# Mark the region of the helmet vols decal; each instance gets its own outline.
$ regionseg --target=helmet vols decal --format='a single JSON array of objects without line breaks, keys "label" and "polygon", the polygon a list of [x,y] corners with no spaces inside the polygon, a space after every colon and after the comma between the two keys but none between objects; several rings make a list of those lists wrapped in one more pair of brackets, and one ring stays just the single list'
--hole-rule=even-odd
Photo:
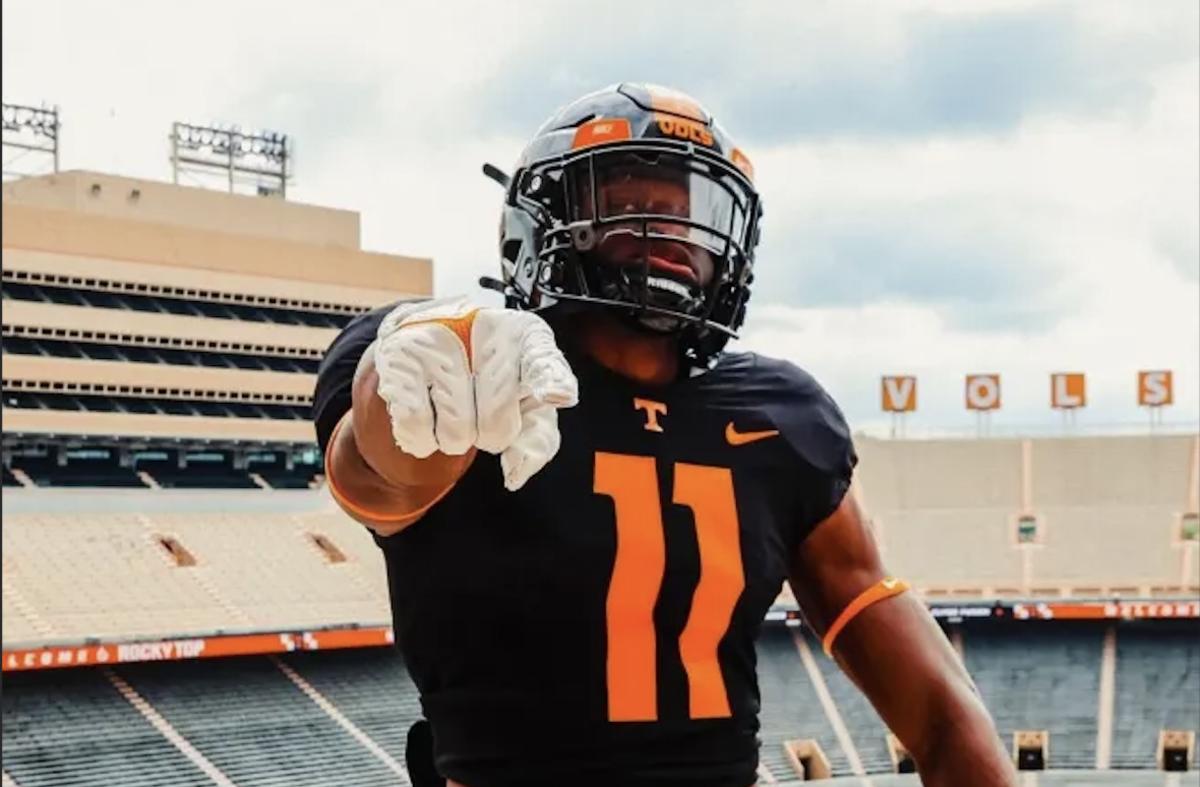
[{"label": "helmet vols decal", "polygon": [[673,137],[708,147],[714,147],[714,137],[703,125],[698,122],[656,112],[656,124],[660,132],[665,136]]},{"label": "helmet vols decal", "polygon": [[577,128],[572,143],[572,149],[578,149],[608,142],[631,139],[632,135],[630,120],[622,118],[598,118],[582,124]]}]

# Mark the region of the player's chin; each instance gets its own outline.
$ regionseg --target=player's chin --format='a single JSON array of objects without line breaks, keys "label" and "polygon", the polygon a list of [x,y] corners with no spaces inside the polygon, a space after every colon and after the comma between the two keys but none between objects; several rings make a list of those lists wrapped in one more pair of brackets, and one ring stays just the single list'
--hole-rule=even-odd
[{"label": "player's chin", "polygon": [[706,286],[711,280],[714,269],[713,259],[706,251],[694,248],[689,244],[667,240],[657,239],[647,241],[639,238],[620,235],[609,235],[597,249],[602,263],[613,266],[635,268],[647,265],[654,275],[667,278],[696,289]]}]

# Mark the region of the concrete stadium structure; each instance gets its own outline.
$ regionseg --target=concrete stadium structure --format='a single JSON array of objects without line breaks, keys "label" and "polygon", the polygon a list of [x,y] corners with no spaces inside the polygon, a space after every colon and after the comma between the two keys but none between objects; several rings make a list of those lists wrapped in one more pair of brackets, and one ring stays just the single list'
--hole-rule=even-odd
[{"label": "concrete stadium structure", "polygon": [[[76,171],[5,183],[3,187],[3,368],[5,465],[18,445],[37,437],[112,438],[145,442],[157,439],[219,440],[286,446],[310,445],[314,437],[306,418],[224,417],[115,408],[106,411],[29,405],[22,395],[86,395],[188,402],[308,406],[314,379],[311,372],[272,369],[269,363],[237,363],[251,359],[307,360],[312,370],[343,322],[359,312],[399,298],[429,295],[432,285],[432,260],[361,251],[358,215],[352,212]],[[223,359],[225,363],[168,363],[135,359],[157,351],[195,354],[203,360]]]}]

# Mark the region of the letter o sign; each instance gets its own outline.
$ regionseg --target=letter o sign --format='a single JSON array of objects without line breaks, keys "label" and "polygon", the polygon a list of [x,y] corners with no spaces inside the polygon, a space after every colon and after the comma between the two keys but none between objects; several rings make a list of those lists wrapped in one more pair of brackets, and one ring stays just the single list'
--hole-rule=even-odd
[{"label": "letter o sign", "polygon": [[965,401],[967,410],[984,411],[999,409],[1001,405],[1001,395],[1000,376],[996,374],[975,374],[966,376],[965,391]]}]

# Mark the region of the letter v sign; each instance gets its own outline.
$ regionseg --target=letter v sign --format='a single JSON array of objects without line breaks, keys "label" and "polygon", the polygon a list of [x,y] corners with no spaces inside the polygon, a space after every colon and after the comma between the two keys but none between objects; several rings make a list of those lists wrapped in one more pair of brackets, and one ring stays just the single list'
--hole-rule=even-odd
[{"label": "letter v sign", "polygon": [[916,411],[916,378],[912,376],[883,376],[882,381],[882,409],[887,412],[905,412]]}]

